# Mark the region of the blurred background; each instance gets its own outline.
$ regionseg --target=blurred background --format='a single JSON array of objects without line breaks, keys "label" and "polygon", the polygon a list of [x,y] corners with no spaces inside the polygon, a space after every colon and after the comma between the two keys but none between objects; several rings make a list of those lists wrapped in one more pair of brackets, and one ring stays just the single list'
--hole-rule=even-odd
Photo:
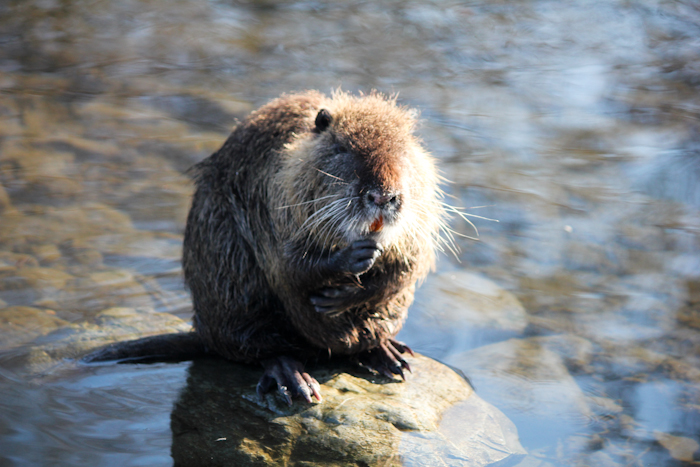
[{"label": "blurred background", "polygon": [[[281,93],[304,89],[398,92],[400,103],[421,110],[420,137],[439,162],[450,204],[498,222],[472,217],[478,240],[457,237],[459,254],[441,254],[436,272],[421,289],[400,338],[420,352],[465,371],[479,394],[514,421],[529,455],[522,466],[613,465],[696,465],[700,463],[700,33],[700,5],[693,1],[557,1],[539,0],[476,2],[426,1],[337,2],[156,0],[8,0],[0,2],[0,409],[0,464],[160,465],[169,463],[169,413],[186,376],[187,364],[56,373],[51,365],[32,367],[18,357],[85,325],[106,309],[125,307],[140,313],[167,312],[189,321],[191,310],[180,272],[181,239],[192,187],[185,170],[220,147],[236,120]],[[474,227],[458,217],[451,224],[460,234],[477,237]]]}]

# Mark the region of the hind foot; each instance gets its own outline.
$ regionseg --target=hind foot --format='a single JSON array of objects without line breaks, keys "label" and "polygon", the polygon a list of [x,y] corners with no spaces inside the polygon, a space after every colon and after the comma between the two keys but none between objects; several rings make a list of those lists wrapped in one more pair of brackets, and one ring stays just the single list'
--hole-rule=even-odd
[{"label": "hind foot", "polygon": [[291,406],[293,397],[302,396],[307,402],[311,403],[313,395],[320,403],[322,400],[319,383],[312,377],[308,373],[304,372],[304,366],[298,361],[289,357],[281,356],[262,361],[265,371],[258,383],[256,390],[258,397],[262,400],[264,395],[272,390],[276,386],[278,391],[283,397],[287,403]]},{"label": "hind foot", "polygon": [[407,353],[413,356],[413,351],[406,345],[392,338],[376,347],[365,352],[359,356],[360,363],[372,370],[389,378],[393,378],[394,375],[399,375],[405,382],[405,377],[403,371],[405,369],[411,372],[410,365],[403,359],[402,354]]}]

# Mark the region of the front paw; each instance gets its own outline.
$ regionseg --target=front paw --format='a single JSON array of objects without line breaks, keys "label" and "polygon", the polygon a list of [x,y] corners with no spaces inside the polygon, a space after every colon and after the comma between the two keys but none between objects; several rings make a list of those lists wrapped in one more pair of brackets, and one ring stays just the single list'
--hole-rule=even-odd
[{"label": "front paw", "polygon": [[355,304],[358,291],[362,289],[355,285],[341,285],[334,287],[327,287],[316,290],[310,297],[310,301],[317,312],[329,315],[334,315],[343,312]]},{"label": "front paw", "polygon": [[352,245],[337,252],[333,256],[333,263],[337,270],[357,275],[361,274],[367,271],[372,267],[383,251],[383,246],[372,239],[365,239],[354,242]]}]

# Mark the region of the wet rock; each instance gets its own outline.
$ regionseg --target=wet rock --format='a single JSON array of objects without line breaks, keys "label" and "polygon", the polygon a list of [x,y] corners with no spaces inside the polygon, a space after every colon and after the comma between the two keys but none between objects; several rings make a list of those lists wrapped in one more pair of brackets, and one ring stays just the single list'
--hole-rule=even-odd
[{"label": "wet rock", "polygon": [[[131,170],[128,189],[120,193],[119,206],[129,215],[140,228],[145,229],[156,226],[161,231],[164,225],[173,227],[167,230],[178,231],[184,227],[191,202],[194,187],[190,179],[174,169],[169,161],[155,156],[141,156],[138,163],[138,167]],[[143,203],[144,199],[148,199],[148,203]]]},{"label": "wet rock", "polygon": [[12,209],[11,201],[5,189],[1,184],[0,187],[0,215],[4,214],[5,212],[6,211]]},{"label": "wet rock", "polygon": [[446,327],[450,327],[457,323],[461,326],[467,324],[471,327],[492,328],[516,331],[522,331],[527,324],[526,311],[515,296],[488,279],[473,273],[461,270],[455,270],[431,276],[421,288],[416,300],[429,302],[432,317]]},{"label": "wet rock", "polygon": [[197,360],[191,366],[187,385],[182,391],[171,416],[173,439],[172,453],[176,465],[242,465],[420,465],[482,466],[523,455],[514,427],[499,411],[478,397],[464,380],[450,369],[428,358],[418,355],[410,361],[414,371],[404,383],[374,376],[357,367],[342,363],[309,369],[322,385],[323,402],[310,405],[297,400],[291,408],[274,394],[268,394],[262,402],[256,397],[255,388],[261,369],[218,360]]},{"label": "wet rock", "polygon": [[4,307],[0,304],[0,348],[7,349],[30,341],[41,335],[47,334],[52,331],[60,327],[68,325],[68,322],[57,317],[54,311],[24,306],[16,306]]},{"label": "wet rock", "polygon": [[98,250],[101,254],[128,257],[147,257],[170,260],[179,260],[181,256],[182,240],[181,236],[170,234],[135,231],[127,233],[104,234],[98,237],[93,237],[77,240],[72,244],[77,248],[89,248]]},{"label": "wet rock", "polygon": [[65,292],[66,287],[74,282],[74,276],[58,269],[41,267],[19,267],[0,273],[0,297],[14,305],[31,305],[43,308],[50,308],[58,310],[55,298]]},{"label": "wet rock", "polygon": [[67,312],[78,310],[83,313],[94,313],[107,308],[116,307],[149,308],[153,306],[153,302],[148,291],[139,283],[134,274],[127,270],[121,269],[110,269],[91,273],[84,277],[77,278],[69,283],[65,288],[50,296],[43,297],[54,301],[52,306],[56,311]]},{"label": "wet rock", "polygon": [[38,261],[33,257],[31,255],[14,253],[5,251],[0,251],[0,273],[9,271],[13,271],[20,267],[28,266],[31,267],[38,267],[39,265]]},{"label": "wet rock", "polygon": [[[553,443],[587,425],[594,412],[592,406],[599,410],[600,405],[586,397],[567,369],[566,360],[576,360],[583,366],[587,365],[590,357],[591,344],[584,339],[574,336],[556,336],[524,339],[514,339],[489,345],[448,358],[447,363],[463,370],[473,383],[476,390],[488,400],[498,401],[499,406],[516,424],[521,423],[525,426],[539,425],[537,419],[543,424],[536,435],[539,440],[545,439]],[[551,420],[551,413],[559,414],[557,420]],[[522,438],[535,434],[521,432]]]},{"label": "wet rock", "polygon": [[526,326],[528,315],[518,299],[514,295],[482,276],[465,271],[456,270],[429,276],[424,284],[417,290],[415,302],[410,312],[410,317],[400,334],[400,338],[412,342],[416,348],[440,358],[448,354],[453,354],[520,335]]},{"label": "wet rock", "polygon": [[50,264],[60,260],[61,256],[61,252],[57,246],[53,244],[42,244],[40,245],[35,245],[30,248],[31,254],[42,264]]},{"label": "wet rock", "polygon": [[667,449],[672,457],[677,460],[687,462],[693,462],[695,454],[700,450],[700,444],[694,439],[686,437],[676,436],[661,432],[655,430],[654,435],[656,439],[663,447]]},{"label": "wet rock", "polygon": [[116,235],[134,232],[133,226],[129,217],[117,210],[106,205],[97,203],[87,203],[67,208],[42,207],[37,206],[35,211],[26,214],[11,217],[3,216],[3,222],[0,226],[0,236],[5,244],[9,244],[7,250],[21,248],[26,244],[32,245],[39,244],[52,244],[59,245],[66,243],[89,247],[94,243],[111,244]]},{"label": "wet rock", "polygon": [[[79,180],[75,180],[75,173],[74,156],[69,153],[37,149],[27,144],[18,142],[4,145],[1,160],[16,167],[16,177],[13,183],[14,190],[18,192],[24,200],[32,200],[36,202],[46,202],[46,197],[51,197],[51,200],[73,198],[82,192],[83,188]],[[36,128],[41,128],[41,122],[37,122]],[[24,114],[26,119],[29,114]]]},{"label": "wet rock", "polygon": [[[0,273],[0,298],[14,305],[26,305],[33,304],[45,308],[53,308],[53,303],[38,304],[38,302],[54,297],[73,279],[72,275],[58,269],[33,267],[6,267],[4,271]],[[0,261],[0,270],[3,265]]]},{"label": "wet rock", "polygon": [[[21,136],[24,131],[24,127],[21,121],[19,107],[17,103],[9,99],[4,99],[0,106],[0,135],[4,138]],[[4,91],[13,87],[17,84],[15,77],[8,73],[0,72],[0,87]]]},{"label": "wet rock", "polygon": [[20,245],[24,243],[25,239],[18,235],[16,235],[16,229],[21,226],[25,218],[23,214],[14,209],[7,209],[2,214],[2,222],[0,222],[0,247],[2,247],[5,251],[14,249],[16,245]]},{"label": "wet rock", "polygon": [[[291,408],[274,393],[258,399],[255,389],[262,370],[256,366],[240,365],[218,359],[196,360],[191,367],[188,382],[175,405],[171,419],[173,434],[172,452],[176,465],[330,465],[402,465],[406,462],[422,465],[482,466],[524,455],[513,425],[502,413],[478,397],[461,377],[445,366],[423,356],[409,359],[413,369],[406,382],[387,379],[345,362],[334,362],[309,369],[322,385],[324,401],[314,405],[297,400]],[[20,352],[3,357],[4,369],[31,376],[60,375],[58,368],[72,367],[72,361],[103,345],[168,332],[188,332],[192,327],[173,316],[144,309],[112,308],[102,312],[91,321],[75,324],[49,320],[40,326],[43,334]],[[13,307],[12,313],[19,313],[35,324],[44,311]]]},{"label": "wet rock", "polygon": [[148,309],[120,308],[107,309],[97,315],[92,321],[66,325],[35,340],[30,348],[16,356],[11,363],[5,362],[6,366],[12,368],[16,371],[33,375],[44,373],[50,369],[66,363],[66,359],[77,359],[97,348],[114,342],[135,339],[151,335],[175,332],[191,332],[191,326],[175,316],[165,313],[155,313]]},{"label": "wet rock", "polygon": [[24,267],[17,270],[16,276],[24,280],[29,288],[37,291],[44,296],[52,291],[61,289],[65,287],[68,281],[74,278],[72,275],[58,269],[39,267]]},{"label": "wet rock", "polygon": [[92,268],[96,268],[102,265],[103,261],[103,255],[98,251],[94,249],[86,248],[71,248],[71,257],[78,263],[84,266]]}]

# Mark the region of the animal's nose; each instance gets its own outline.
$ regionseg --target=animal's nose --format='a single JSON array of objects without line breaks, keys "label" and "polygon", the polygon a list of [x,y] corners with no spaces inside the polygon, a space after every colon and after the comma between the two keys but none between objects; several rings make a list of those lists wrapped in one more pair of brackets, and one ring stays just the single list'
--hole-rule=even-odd
[{"label": "animal's nose", "polygon": [[366,197],[369,204],[373,204],[381,208],[389,206],[397,206],[399,203],[399,193],[393,192],[389,192],[378,189],[370,189],[367,193]]}]

